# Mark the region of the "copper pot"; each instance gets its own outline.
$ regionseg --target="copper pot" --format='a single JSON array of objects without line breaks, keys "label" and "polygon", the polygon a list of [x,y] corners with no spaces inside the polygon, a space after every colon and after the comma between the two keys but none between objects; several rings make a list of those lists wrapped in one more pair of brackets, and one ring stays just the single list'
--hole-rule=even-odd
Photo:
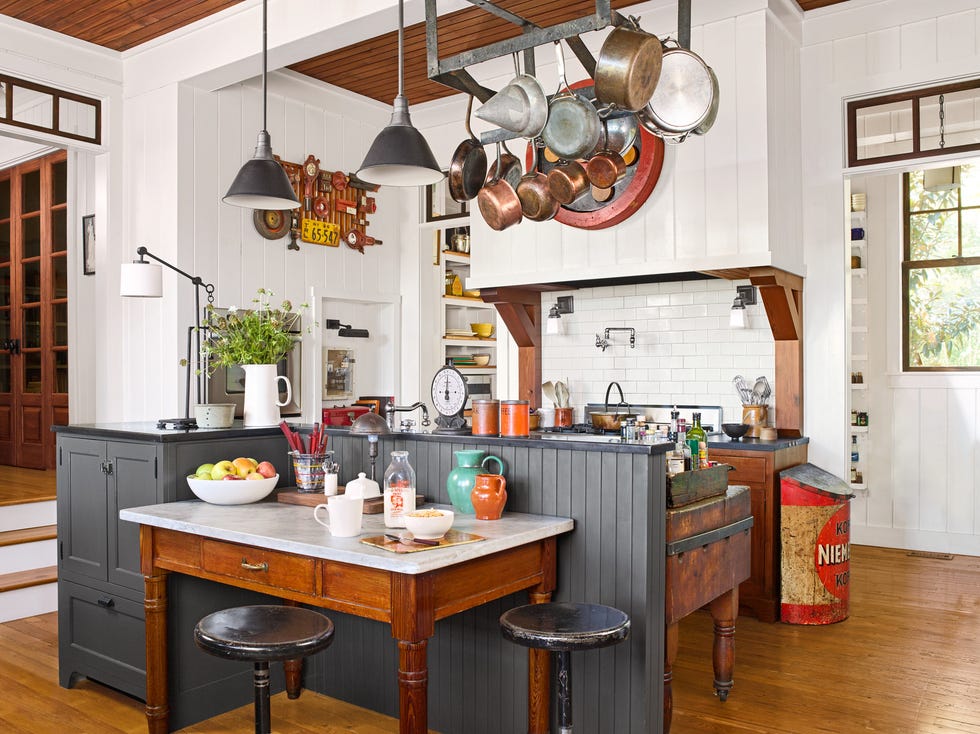
[{"label": "copper pot", "polygon": [[448,180],[449,191],[452,199],[458,202],[464,202],[473,199],[477,194],[484,182],[487,170],[486,154],[480,141],[474,136],[470,127],[470,114],[472,110],[473,96],[470,94],[465,121],[465,128],[470,137],[458,145],[454,153],[449,167]]},{"label": "copper pot", "polygon": [[636,418],[636,414],[624,413],[595,412],[590,414],[590,416],[593,427],[603,430],[620,430],[622,422],[629,418]]},{"label": "copper pot", "polygon": [[[503,145],[503,153],[500,152],[501,143],[497,143],[497,158],[491,166],[488,171],[485,184],[496,178],[500,178],[505,180],[516,190],[522,176],[522,170],[520,162],[518,158],[510,152],[505,143]],[[500,171],[499,176],[498,174],[498,164]]]},{"label": "copper pot", "polygon": [[635,18],[630,18],[628,23],[615,28],[605,39],[598,58],[594,75],[596,98],[602,102],[633,111],[639,110],[647,104],[654,92],[661,73],[663,50],[660,40],[654,35],[641,31]]},{"label": "copper pot", "polygon": [[586,169],[589,180],[593,185],[602,189],[608,189],[624,177],[627,171],[627,165],[623,157],[618,152],[607,150],[599,153],[591,158],[586,165]]},{"label": "copper pot", "polygon": [[[496,178],[485,184],[480,190],[477,196],[479,209],[488,226],[497,231],[502,231],[520,222],[522,218],[522,211],[521,202],[512,186],[504,178]],[[498,148],[497,171],[501,171],[502,167]]]},{"label": "copper pot", "polygon": [[516,192],[521,203],[523,215],[533,221],[546,221],[554,218],[560,207],[559,202],[555,199],[550,190],[548,177],[540,171],[540,157],[543,151],[535,145],[535,161],[534,168],[522,177],[517,187]]},{"label": "copper pot", "polygon": [[585,169],[578,161],[568,161],[560,163],[548,172],[548,186],[553,197],[562,204],[569,204],[573,202],[589,189],[590,182]]}]

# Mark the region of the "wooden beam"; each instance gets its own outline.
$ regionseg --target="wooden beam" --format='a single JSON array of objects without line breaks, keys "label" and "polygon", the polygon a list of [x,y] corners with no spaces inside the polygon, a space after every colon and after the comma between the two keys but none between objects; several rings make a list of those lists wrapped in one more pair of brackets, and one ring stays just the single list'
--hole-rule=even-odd
[{"label": "wooden beam", "polygon": [[524,288],[499,288],[497,289],[481,289],[481,299],[494,305],[518,347],[518,399],[527,400],[534,409],[542,403],[540,393],[542,378],[541,343],[541,291]]}]

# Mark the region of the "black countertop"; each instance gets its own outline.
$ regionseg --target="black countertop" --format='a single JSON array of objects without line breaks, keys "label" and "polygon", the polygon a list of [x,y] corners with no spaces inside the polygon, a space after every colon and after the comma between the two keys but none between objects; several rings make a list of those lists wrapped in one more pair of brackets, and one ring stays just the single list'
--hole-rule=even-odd
[{"label": "black countertop", "polygon": [[255,427],[243,427],[241,420],[236,420],[231,428],[198,428],[189,430],[165,429],[157,428],[156,421],[137,421],[129,422],[59,425],[52,426],[53,432],[102,438],[150,440],[164,443],[190,441],[200,438],[214,439],[235,438],[281,434],[279,426]]},{"label": "black countertop", "polygon": [[771,452],[809,443],[809,439],[805,437],[795,438],[781,438],[774,440],[766,440],[744,437],[737,441],[732,441],[726,437],[708,441],[707,446],[710,454],[711,449],[720,449],[734,451],[756,451]]}]

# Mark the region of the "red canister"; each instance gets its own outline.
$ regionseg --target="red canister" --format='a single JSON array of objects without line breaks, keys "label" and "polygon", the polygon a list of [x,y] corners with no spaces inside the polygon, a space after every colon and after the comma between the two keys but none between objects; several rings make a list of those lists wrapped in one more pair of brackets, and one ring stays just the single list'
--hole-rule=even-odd
[{"label": "red canister", "polygon": [[471,420],[472,424],[472,435],[499,436],[499,425],[500,403],[496,400],[473,400]]},{"label": "red canister", "polygon": [[529,401],[509,400],[500,402],[500,436],[505,437],[529,437],[529,414],[530,410]]}]

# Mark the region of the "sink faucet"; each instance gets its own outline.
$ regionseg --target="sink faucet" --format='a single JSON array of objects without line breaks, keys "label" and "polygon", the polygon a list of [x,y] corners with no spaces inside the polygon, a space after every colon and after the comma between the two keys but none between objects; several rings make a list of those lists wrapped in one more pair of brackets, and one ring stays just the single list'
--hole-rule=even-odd
[{"label": "sink faucet", "polygon": [[385,407],[385,418],[390,430],[395,431],[394,420],[394,414],[398,412],[409,412],[421,407],[422,415],[422,420],[421,425],[426,428],[430,423],[427,407],[423,402],[420,401],[408,406],[397,406],[392,402],[388,402]]}]

